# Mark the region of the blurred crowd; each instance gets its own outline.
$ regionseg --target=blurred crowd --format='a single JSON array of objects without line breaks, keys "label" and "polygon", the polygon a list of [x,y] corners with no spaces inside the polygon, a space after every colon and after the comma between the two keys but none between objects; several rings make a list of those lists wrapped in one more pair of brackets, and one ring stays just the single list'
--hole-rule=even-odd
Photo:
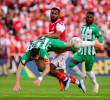
[{"label": "blurred crowd", "polygon": [[[110,54],[110,7],[110,1],[108,0],[0,0],[0,60],[0,66],[8,62],[9,67],[8,67],[11,71],[12,67],[14,61],[15,65],[18,65],[20,56],[23,54],[26,49],[26,44],[30,41],[37,39],[39,38],[37,37],[48,32],[49,19],[50,9],[53,7],[59,7],[61,10],[61,18],[64,19],[65,23],[67,26],[67,38],[68,40],[74,36],[79,36],[79,29],[81,25],[85,22],[85,15],[88,10],[91,10],[95,12],[95,23],[99,26],[104,37],[104,45],[108,53],[109,56]],[[16,70],[16,68],[12,68],[15,70]]]}]

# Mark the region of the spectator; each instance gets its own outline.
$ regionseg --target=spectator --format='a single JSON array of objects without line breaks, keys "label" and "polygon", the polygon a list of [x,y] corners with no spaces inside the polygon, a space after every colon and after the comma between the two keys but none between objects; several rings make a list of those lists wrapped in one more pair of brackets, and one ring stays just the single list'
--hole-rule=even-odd
[{"label": "spectator", "polygon": [[8,73],[7,68],[8,52],[8,48],[9,42],[5,37],[6,36],[2,35],[0,37],[0,76],[7,76]]}]

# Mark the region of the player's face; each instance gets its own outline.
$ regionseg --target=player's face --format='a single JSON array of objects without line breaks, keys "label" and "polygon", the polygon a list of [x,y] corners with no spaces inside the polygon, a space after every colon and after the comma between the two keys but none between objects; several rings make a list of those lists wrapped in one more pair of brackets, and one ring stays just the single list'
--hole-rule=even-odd
[{"label": "player's face", "polygon": [[51,10],[50,17],[52,23],[56,22],[59,18],[60,14],[58,10]]},{"label": "player's face", "polygon": [[86,23],[88,24],[92,24],[94,20],[94,16],[91,14],[87,14],[86,17]]}]

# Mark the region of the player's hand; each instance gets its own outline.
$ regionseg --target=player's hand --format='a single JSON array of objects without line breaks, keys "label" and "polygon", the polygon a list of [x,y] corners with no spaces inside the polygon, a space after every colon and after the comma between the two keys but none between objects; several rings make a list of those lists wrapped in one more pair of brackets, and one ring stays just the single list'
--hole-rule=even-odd
[{"label": "player's hand", "polygon": [[18,92],[21,90],[21,86],[18,84],[16,84],[13,89],[13,91]]},{"label": "player's hand", "polygon": [[104,51],[104,47],[101,43],[100,44],[98,40],[95,40],[95,48],[100,50],[103,51]]},{"label": "player's hand", "polygon": [[38,79],[33,82],[33,83],[38,86],[40,86],[41,82],[42,81]]}]

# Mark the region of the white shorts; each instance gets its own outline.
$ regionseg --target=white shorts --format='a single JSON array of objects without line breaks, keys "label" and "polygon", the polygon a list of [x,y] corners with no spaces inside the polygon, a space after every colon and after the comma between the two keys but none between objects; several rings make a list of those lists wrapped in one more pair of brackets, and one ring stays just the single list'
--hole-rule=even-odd
[{"label": "white shorts", "polygon": [[51,64],[52,62],[57,68],[58,69],[63,69],[65,73],[66,71],[66,61],[68,57],[69,53],[68,51],[60,54],[58,54],[51,60]]}]

